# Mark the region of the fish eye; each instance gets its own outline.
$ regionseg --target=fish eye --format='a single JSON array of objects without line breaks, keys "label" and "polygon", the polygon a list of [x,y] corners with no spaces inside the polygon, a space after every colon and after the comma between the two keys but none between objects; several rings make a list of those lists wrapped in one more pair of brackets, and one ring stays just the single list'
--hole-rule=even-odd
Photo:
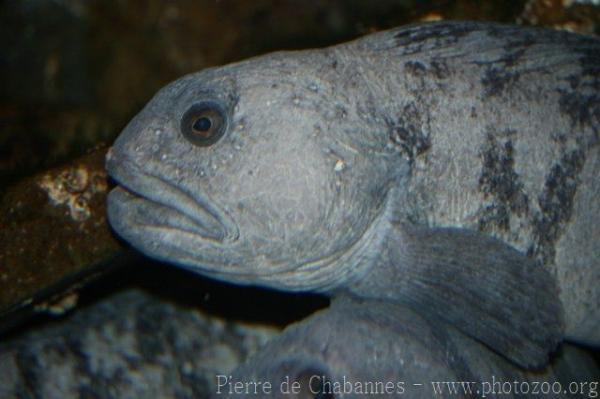
[{"label": "fish eye", "polygon": [[213,102],[203,102],[192,105],[184,114],[181,121],[181,131],[184,137],[192,144],[198,146],[209,146],[217,142],[223,135],[226,129],[226,121],[225,114],[221,106]]}]

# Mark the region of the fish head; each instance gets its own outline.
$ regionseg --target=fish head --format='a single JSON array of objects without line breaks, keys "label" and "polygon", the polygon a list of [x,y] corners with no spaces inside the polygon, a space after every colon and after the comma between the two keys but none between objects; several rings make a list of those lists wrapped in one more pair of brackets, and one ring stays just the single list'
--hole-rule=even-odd
[{"label": "fish head", "polygon": [[145,254],[225,281],[295,290],[326,290],[347,279],[337,265],[343,263],[351,265],[356,253],[376,236],[377,224],[384,216],[387,194],[399,168],[392,166],[395,155],[384,132],[379,128],[367,103],[361,100],[359,85],[345,76],[331,53],[318,51],[276,53],[223,67],[209,69],[183,77],[163,88],[129,124],[117,139],[107,155],[107,170],[118,185],[108,197],[108,218],[116,232]]}]

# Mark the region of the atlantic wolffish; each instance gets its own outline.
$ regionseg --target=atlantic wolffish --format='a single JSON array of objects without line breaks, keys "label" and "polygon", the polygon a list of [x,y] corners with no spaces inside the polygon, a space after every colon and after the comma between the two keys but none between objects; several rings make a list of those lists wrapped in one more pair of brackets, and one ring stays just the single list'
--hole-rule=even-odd
[{"label": "atlantic wolffish", "polygon": [[345,294],[403,304],[430,318],[445,320],[523,366],[540,365],[562,337],[597,346],[600,342],[600,40],[571,33],[483,23],[441,22],[397,28],[324,49],[275,53],[185,76],[162,89],[123,131],[107,157],[108,172],[120,185],[109,196],[109,218],[116,231],[143,253],[217,279],[294,291],[315,291],[337,296]]}]

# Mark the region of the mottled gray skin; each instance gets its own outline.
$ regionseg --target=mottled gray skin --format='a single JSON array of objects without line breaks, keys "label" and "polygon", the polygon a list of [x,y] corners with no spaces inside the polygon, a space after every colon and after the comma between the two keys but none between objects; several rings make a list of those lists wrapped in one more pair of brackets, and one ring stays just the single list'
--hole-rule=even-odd
[{"label": "mottled gray skin", "polygon": [[[270,341],[260,351],[231,373],[217,377],[213,389],[213,397],[332,398],[381,397],[436,398],[454,397],[500,397],[504,398],[525,397],[596,397],[598,393],[598,378],[600,370],[589,354],[573,346],[564,345],[548,367],[536,373],[526,372],[516,367],[478,342],[439,322],[430,322],[405,306],[379,301],[355,301],[344,299],[335,300],[331,307],[287,328],[280,336]],[[235,391],[235,383],[250,384]],[[448,386],[443,382],[458,382],[455,386]],[[293,382],[297,383],[295,394],[291,390]],[[265,382],[270,383],[271,390],[265,390]],[[339,394],[344,388],[346,382],[344,395]],[[461,386],[460,381],[470,384]]]},{"label": "mottled gray skin", "polygon": [[[276,53],[188,75],[163,88],[123,131],[106,159],[109,173],[120,185],[109,197],[109,220],[117,232],[144,253],[218,279],[285,290],[322,292],[334,295],[347,291],[359,297],[385,299],[410,305],[422,315],[444,319],[523,366],[539,366],[563,336],[592,345],[600,345],[600,180],[596,177],[600,170],[600,40],[568,33],[488,24],[444,22],[411,26],[374,34],[350,43],[317,50]],[[191,144],[181,133],[181,118],[192,105],[208,100],[222,108],[227,131],[217,143],[204,148]]]}]

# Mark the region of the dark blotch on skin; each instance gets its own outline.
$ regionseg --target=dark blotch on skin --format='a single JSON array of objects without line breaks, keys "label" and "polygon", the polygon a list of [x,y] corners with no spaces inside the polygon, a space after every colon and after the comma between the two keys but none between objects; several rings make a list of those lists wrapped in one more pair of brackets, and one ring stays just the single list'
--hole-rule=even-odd
[{"label": "dark blotch on skin", "polygon": [[501,95],[504,90],[509,86],[513,84],[519,78],[519,74],[515,72],[510,72],[504,69],[500,69],[495,67],[489,67],[486,71],[483,78],[482,78],[481,82],[484,87],[485,91],[485,95],[489,97]]},{"label": "dark blotch on skin", "polygon": [[578,177],[585,162],[585,152],[579,148],[571,151],[565,151],[559,163],[553,165],[546,179],[544,190],[538,199],[541,214],[537,215],[533,221],[535,242],[528,252],[546,264],[553,263],[555,255],[555,244],[564,228],[571,218],[573,202],[579,182]]},{"label": "dark blotch on skin", "polygon": [[560,107],[561,112],[566,113],[571,119],[574,125],[581,127],[600,123],[600,96],[594,94],[586,95],[576,92],[567,92],[561,90]]},{"label": "dark blotch on skin", "polygon": [[[529,48],[539,42],[539,39],[535,31],[524,31],[520,26],[510,26],[510,27],[499,25],[491,25],[485,32],[491,37],[496,37],[506,42],[506,43],[503,47],[506,52],[509,53],[517,49]],[[565,32],[557,31],[551,32],[555,39],[554,41],[564,41]],[[566,37],[570,36],[567,32]]]},{"label": "dark blotch on skin", "polygon": [[481,82],[484,87],[484,92],[486,96],[499,96],[508,87],[516,82],[520,77],[519,72],[512,72],[511,69],[519,66],[527,52],[528,48],[535,42],[531,38],[523,37],[520,35],[515,35],[515,40],[510,41],[505,47],[505,52],[498,58],[491,61],[478,61],[474,63],[486,69]]},{"label": "dark blotch on skin", "polygon": [[415,158],[427,152],[431,147],[431,142],[429,132],[428,121],[423,119],[422,115],[415,104],[409,104],[404,107],[402,115],[395,120],[386,120],[391,141],[400,148],[401,152],[409,161],[412,164]]},{"label": "dark blotch on skin", "polygon": [[435,40],[439,40],[444,38],[451,39],[455,42],[460,38],[478,29],[478,24],[472,24],[466,23],[458,25],[453,23],[442,23],[433,24],[429,26],[420,26],[416,28],[410,28],[404,29],[394,35],[398,45],[403,46],[409,44],[426,41],[431,39]]},{"label": "dark blotch on skin", "polygon": [[568,115],[574,124],[579,128],[586,126],[592,126],[596,132],[596,140],[600,139],[600,101],[600,97],[598,93],[600,90],[600,53],[595,49],[596,39],[590,39],[590,48],[584,47],[579,50],[581,57],[579,61],[582,71],[580,74],[575,74],[566,78],[569,85],[569,89],[558,89],[560,96],[560,110]]},{"label": "dark blotch on skin", "polygon": [[449,47],[457,43],[460,38],[479,29],[477,24],[466,23],[459,25],[450,23],[446,24],[442,23],[438,23],[430,26],[421,26],[417,28],[411,27],[401,30],[394,35],[394,46],[400,49],[402,55],[414,54],[422,51],[426,48],[440,48]]},{"label": "dark blotch on skin", "polygon": [[404,65],[407,73],[417,77],[424,77],[427,73],[432,74],[435,78],[440,79],[444,79],[449,77],[450,75],[449,69],[445,60],[441,59],[433,59],[428,66],[422,62],[413,60],[407,61]]},{"label": "dark blotch on skin", "polygon": [[480,219],[479,226],[480,230],[488,231],[494,228],[504,231],[510,231],[510,215],[514,213],[521,215],[528,211],[528,197],[523,191],[523,185],[519,180],[519,176],[514,169],[513,145],[511,138],[517,132],[509,130],[501,134],[508,139],[502,143],[497,141],[495,132],[488,132],[486,143],[481,152],[482,164],[482,170],[479,180],[479,184],[486,197],[493,202],[485,208],[484,213]]}]

